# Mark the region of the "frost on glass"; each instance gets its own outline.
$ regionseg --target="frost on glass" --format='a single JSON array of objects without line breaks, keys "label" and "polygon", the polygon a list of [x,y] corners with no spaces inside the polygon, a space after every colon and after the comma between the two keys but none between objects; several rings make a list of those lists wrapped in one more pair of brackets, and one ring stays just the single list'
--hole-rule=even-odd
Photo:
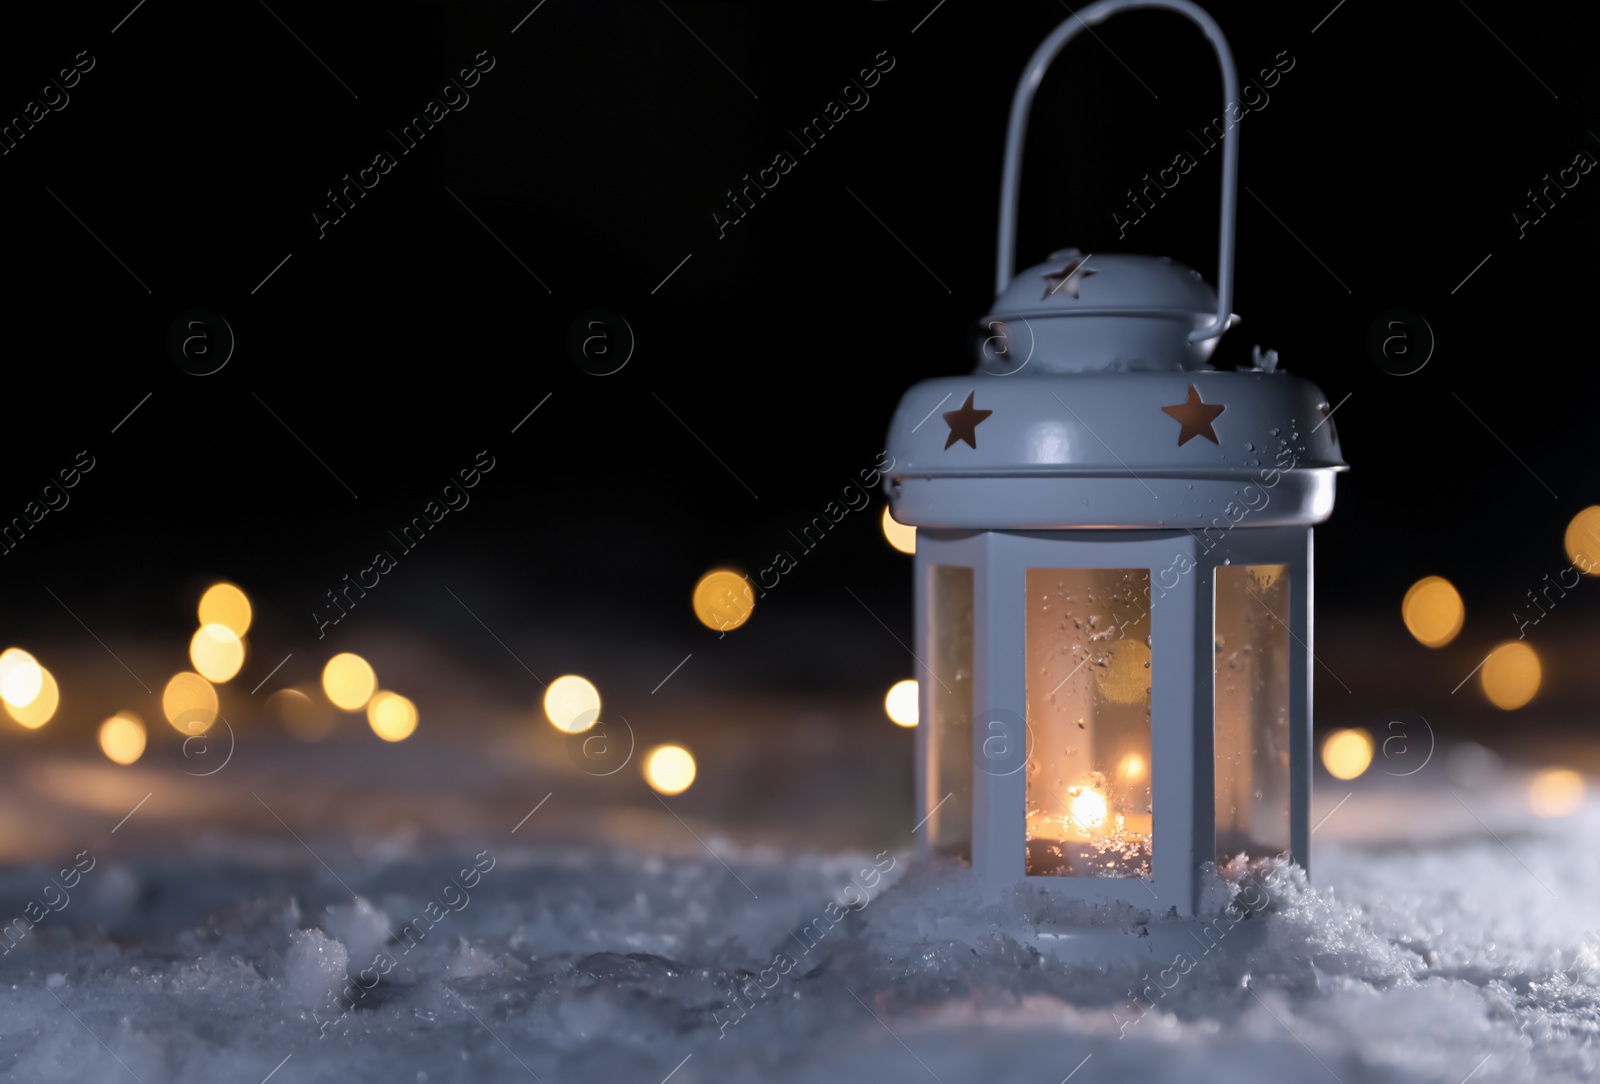
[{"label": "frost on glass", "polygon": [[1031,875],[1149,877],[1151,870],[1151,714],[1150,577],[1147,569],[1039,569],[1026,570],[1026,707],[1032,749],[1027,770],[1027,873]]},{"label": "frost on glass", "polygon": [[1289,683],[1290,663],[1290,577],[1286,564],[1239,566],[1219,566],[1216,570],[1214,620],[1215,662],[1215,748],[1216,838],[1219,861],[1241,853],[1256,858],[1288,852],[1290,845]]},{"label": "frost on glass", "polygon": [[932,674],[922,686],[927,690],[928,716],[928,835],[936,852],[956,855],[970,860],[971,842],[973,762],[974,575],[972,567],[935,565],[930,568],[928,603],[930,614],[925,652]]}]

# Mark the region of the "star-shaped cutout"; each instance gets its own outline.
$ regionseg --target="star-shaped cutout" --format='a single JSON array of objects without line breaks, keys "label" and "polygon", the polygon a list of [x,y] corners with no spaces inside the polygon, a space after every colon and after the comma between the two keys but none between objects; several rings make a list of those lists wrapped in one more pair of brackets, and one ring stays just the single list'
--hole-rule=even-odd
[{"label": "star-shaped cutout", "polygon": [[1063,291],[1074,300],[1080,298],[1079,287],[1084,279],[1099,272],[1085,268],[1086,258],[1073,257],[1061,272],[1047,273],[1043,276],[1047,282],[1054,282],[1046,291],[1042,299],[1047,299],[1059,291]]},{"label": "star-shaped cutout", "polygon": [[973,404],[975,392],[970,392],[960,409],[943,413],[943,417],[950,429],[950,433],[944,446],[946,450],[959,440],[967,443],[976,450],[975,427],[992,414],[992,410],[976,409]]},{"label": "star-shaped cutout", "polygon": [[1195,436],[1204,436],[1215,444],[1220,444],[1211,423],[1226,409],[1223,405],[1203,403],[1196,388],[1190,384],[1186,402],[1171,406],[1165,406],[1160,409],[1181,423],[1181,429],[1178,441],[1180,447]]}]

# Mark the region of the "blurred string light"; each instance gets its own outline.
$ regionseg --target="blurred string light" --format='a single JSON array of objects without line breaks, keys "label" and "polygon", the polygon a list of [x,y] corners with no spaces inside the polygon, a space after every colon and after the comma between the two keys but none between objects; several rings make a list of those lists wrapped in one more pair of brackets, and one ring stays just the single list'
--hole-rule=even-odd
[{"label": "blurred string light", "polygon": [[137,714],[130,711],[121,711],[104,721],[99,730],[99,746],[107,758],[120,765],[129,765],[138,761],[145,751],[147,740],[146,729],[142,720]]},{"label": "blurred string light", "polygon": [[1520,641],[1507,641],[1495,647],[1481,667],[1482,689],[1492,704],[1504,710],[1515,710],[1525,705],[1534,697],[1541,685],[1542,670],[1538,655],[1528,643]]},{"label": "blurred string light", "polygon": [[1121,778],[1131,781],[1137,781],[1144,778],[1148,769],[1145,759],[1139,753],[1129,753],[1122,758],[1118,765],[1117,773]]},{"label": "blurred string light", "polygon": [[377,688],[377,679],[373,668],[361,656],[351,653],[340,653],[328,661],[322,675],[323,690],[328,698],[336,707],[348,712],[357,712],[365,707]]},{"label": "blurred string light", "polygon": [[1324,741],[1321,754],[1324,767],[1335,779],[1348,780],[1357,778],[1367,770],[1373,759],[1374,746],[1371,734],[1363,728],[1351,728],[1332,731]]},{"label": "blurred string light", "polygon": [[1420,643],[1431,648],[1441,647],[1451,642],[1461,630],[1464,622],[1464,604],[1458,591],[1448,580],[1438,576],[1427,576],[1413,584],[1405,594],[1402,604],[1402,616],[1407,629]]},{"label": "blurred string light", "polygon": [[684,748],[674,743],[654,748],[646,757],[643,765],[646,781],[655,791],[668,796],[680,794],[692,784],[696,775],[696,766],[693,756]]},{"label": "blurred string light", "polygon": [[885,538],[894,549],[905,554],[914,554],[916,550],[916,527],[898,523],[891,514],[889,507],[885,505],[881,519],[882,530]]},{"label": "blurred string light", "polygon": [[39,694],[42,686],[42,668],[31,654],[19,648],[11,647],[0,653],[0,698],[7,706],[22,707],[32,702]]},{"label": "blurred string light", "polygon": [[543,709],[548,721],[558,729],[566,733],[580,733],[591,728],[598,720],[601,704],[599,693],[593,684],[581,676],[570,674],[556,678],[548,687],[543,699]]},{"label": "blurred string light", "polygon": [[1580,773],[1567,769],[1548,769],[1538,772],[1530,786],[1530,805],[1533,812],[1543,818],[1556,818],[1569,816],[1578,810],[1584,797],[1584,782]]},{"label": "blurred string light", "polygon": [[170,679],[162,693],[162,709],[165,718],[175,729],[186,736],[205,733],[215,721],[219,706],[216,690],[205,678],[194,672],[180,672]]},{"label": "blurred string light", "polygon": [[905,679],[895,683],[888,691],[884,700],[885,711],[891,721],[902,727],[915,727],[919,724],[918,683],[913,679]]},{"label": "blurred string light", "polygon": [[335,719],[334,714],[325,702],[315,700],[299,689],[285,688],[276,691],[268,698],[266,705],[268,712],[280,721],[293,738],[302,742],[313,743],[325,739],[332,731]]},{"label": "blurred string light", "polygon": [[755,599],[754,592],[747,580],[736,572],[726,569],[717,569],[705,574],[694,586],[692,604],[696,616],[706,627],[719,631],[727,631],[741,627],[752,615]]},{"label": "blurred string light", "polygon": [[36,694],[23,705],[14,705],[8,701],[4,703],[6,711],[16,722],[30,729],[36,729],[50,721],[59,704],[59,689],[53,676],[45,667],[35,664],[38,673],[39,687]]},{"label": "blurred string light", "polygon": [[1566,529],[1564,540],[1565,549],[1569,558],[1578,569],[1592,575],[1600,575],[1600,506],[1589,506],[1575,515]]},{"label": "blurred string light", "polygon": [[208,680],[215,683],[224,683],[236,676],[242,667],[245,656],[244,646],[238,635],[229,627],[220,623],[212,623],[202,626],[192,637],[190,647],[190,658],[195,670]]},{"label": "blurred string light", "polygon": [[370,727],[377,736],[388,742],[400,742],[409,737],[416,729],[418,722],[418,713],[414,703],[404,696],[390,691],[381,690],[373,695],[367,706],[367,716]]},{"label": "blurred string light", "polygon": [[231,583],[220,582],[208,588],[201,598],[198,608],[199,623],[203,625],[219,624],[229,629],[238,637],[243,637],[248,630],[252,620],[252,608],[248,598],[242,590]]}]

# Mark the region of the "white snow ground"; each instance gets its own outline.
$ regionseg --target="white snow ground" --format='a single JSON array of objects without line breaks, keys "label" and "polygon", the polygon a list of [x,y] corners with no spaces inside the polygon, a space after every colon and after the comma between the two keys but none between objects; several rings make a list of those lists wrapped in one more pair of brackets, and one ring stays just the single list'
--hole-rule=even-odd
[{"label": "white snow ground", "polygon": [[[1262,949],[1245,959],[1203,954],[1181,975],[1132,964],[1103,973],[1066,966],[1007,935],[1017,902],[982,909],[940,869],[915,867],[886,855],[788,856],[744,849],[710,836],[690,856],[645,856],[612,848],[528,845],[525,834],[324,866],[302,850],[237,840],[186,858],[120,860],[111,853],[85,854],[68,902],[44,887],[60,869],[34,865],[0,871],[1,921],[58,905],[0,959],[0,1079],[29,1084],[383,1082],[572,1082],[837,1081],[1055,1084],[1124,1081],[1592,1081],[1600,1078],[1600,805],[1555,822],[1531,818],[1514,776],[1467,789],[1441,784],[1360,788],[1316,833],[1314,884],[1279,887]],[[1146,1001],[1132,995],[1153,982],[1172,988]],[[828,931],[829,900],[849,917]],[[1343,790],[1318,794],[1321,817]],[[951,915],[972,932],[951,935]]]}]

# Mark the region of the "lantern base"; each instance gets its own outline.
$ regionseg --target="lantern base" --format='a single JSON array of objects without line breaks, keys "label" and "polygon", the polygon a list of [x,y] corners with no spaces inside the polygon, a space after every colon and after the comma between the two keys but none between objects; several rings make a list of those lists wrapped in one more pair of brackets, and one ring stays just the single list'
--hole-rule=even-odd
[{"label": "lantern base", "polygon": [[1042,924],[1012,931],[1014,937],[1067,964],[1115,964],[1145,961],[1185,973],[1199,960],[1224,956],[1241,957],[1260,949],[1265,943],[1268,924],[1258,912],[1226,912],[1210,916],[1165,916],[1131,926],[1091,924],[1054,925]]},{"label": "lantern base", "polygon": [[922,941],[963,943],[976,949],[996,937],[1027,946],[1068,966],[1089,965],[1107,973],[1130,966],[1153,967],[1152,974],[1185,974],[1201,961],[1246,962],[1265,947],[1284,892],[1291,898],[1308,890],[1304,871],[1284,858],[1248,860],[1242,854],[1219,869],[1212,863],[1204,864],[1196,914],[1182,916],[1174,906],[1137,905],[1098,891],[1116,883],[1115,879],[1038,877],[1000,883],[988,882],[964,860],[945,856],[925,856],[914,860],[891,888],[874,901],[865,922]]}]

